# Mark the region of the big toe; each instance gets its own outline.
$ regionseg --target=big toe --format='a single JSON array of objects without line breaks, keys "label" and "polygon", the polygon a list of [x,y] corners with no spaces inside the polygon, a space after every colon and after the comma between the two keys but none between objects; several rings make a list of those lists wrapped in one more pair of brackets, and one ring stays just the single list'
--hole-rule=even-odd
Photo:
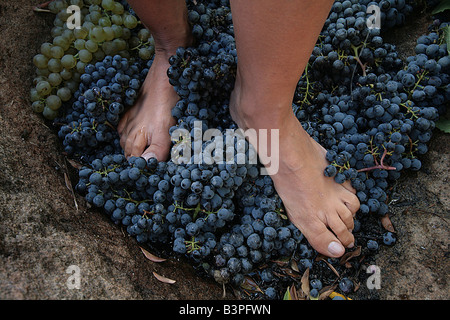
[{"label": "big toe", "polygon": [[330,257],[336,258],[342,256],[345,252],[345,248],[338,239],[326,226],[326,225],[319,221],[313,223],[306,226],[302,232],[310,244],[315,250],[324,255]]},{"label": "big toe", "polygon": [[170,136],[166,133],[159,132],[158,134],[153,134],[150,145],[142,154],[142,157],[147,160],[151,158],[155,158],[159,161],[166,161],[169,155],[170,151],[171,142],[170,140]]}]

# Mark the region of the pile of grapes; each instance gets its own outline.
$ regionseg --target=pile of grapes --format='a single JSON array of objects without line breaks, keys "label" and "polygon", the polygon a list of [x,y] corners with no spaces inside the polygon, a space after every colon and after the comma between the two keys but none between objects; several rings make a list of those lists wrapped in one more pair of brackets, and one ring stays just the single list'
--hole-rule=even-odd
[{"label": "pile of grapes", "polygon": [[[355,220],[355,249],[350,250],[347,259],[328,259],[317,254],[300,232],[288,219],[270,177],[260,174],[261,165],[251,145],[239,136],[217,136],[201,142],[201,151],[215,155],[198,162],[196,158],[161,161],[136,157],[125,159],[116,128],[121,115],[136,101],[140,88],[152,63],[154,44],[152,36],[125,1],[103,0],[54,0],[47,8],[56,15],[51,33],[52,41],[43,44],[33,60],[36,67],[35,87],[31,89],[32,109],[54,123],[67,156],[81,164],[76,190],[92,205],[103,210],[113,222],[124,227],[140,244],[156,248],[163,254],[186,257],[201,272],[224,284],[230,284],[254,299],[281,299],[289,286],[300,288],[302,275],[309,271],[309,298],[316,298],[323,292],[335,291],[347,295],[352,293],[361,281],[362,256],[369,257],[377,252],[379,245],[395,244],[395,235],[380,226],[379,219],[389,213],[391,188],[405,170],[419,170],[436,122],[450,98],[450,60],[444,36],[448,24],[435,21],[427,34],[417,40],[416,54],[402,61],[395,46],[383,41],[383,32],[402,24],[415,7],[409,0],[348,0],[335,2],[297,88],[292,105],[294,112],[308,134],[326,148],[330,165],[323,172],[338,183],[350,180],[362,205]],[[199,137],[207,130],[213,128],[223,133],[229,129],[237,129],[229,113],[228,100],[234,85],[237,60],[230,6],[227,0],[187,1],[189,12],[188,16],[196,41],[195,47],[179,48],[169,61],[168,78],[181,98],[171,112],[177,121],[170,133],[182,128],[190,137],[181,135],[173,141],[173,151],[186,143],[185,139]],[[82,28],[72,29],[67,27],[69,5],[81,8]],[[374,13],[366,10],[371,4],[380,7],[381,29],[367,27],[367,19]]]}]

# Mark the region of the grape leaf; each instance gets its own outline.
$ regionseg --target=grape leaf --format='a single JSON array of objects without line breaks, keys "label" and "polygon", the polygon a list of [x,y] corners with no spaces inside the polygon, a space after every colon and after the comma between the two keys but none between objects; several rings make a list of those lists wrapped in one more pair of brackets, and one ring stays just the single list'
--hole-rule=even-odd
[{"label": "grape leaf", "polygon": [[450,133],[450,119],[442,119],[437,122],[436,123],[436,127],[443,131],[447,133]]},{"label": "grape leaf", "polygon": [[450,0],[443,0],[433,9],[432,14],[433,15],[440,13],[446,10],[450,9]]},{"label": "grape leaf", "polygon": [[446,133],[450,133],[450,108],[447,108],[447,110],[446,114],[442,115],[439,119],[435,124],[436,127]]},{"label": "grape leaf", "polygon": [[450,55],[450,26],[448,26],[444,28],[443,29],[444,40],[447,45],[447,51]]}]

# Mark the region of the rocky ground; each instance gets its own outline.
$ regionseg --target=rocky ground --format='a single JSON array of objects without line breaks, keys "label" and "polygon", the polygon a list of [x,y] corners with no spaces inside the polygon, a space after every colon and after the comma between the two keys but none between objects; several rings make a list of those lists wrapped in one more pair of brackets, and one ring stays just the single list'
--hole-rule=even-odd
[{"label": "rocky ground", "polygon": [[[41,43],[49,39],[52,15],[34,13],[31,7],[39,2],[34,0],[0,2],[0,258],[0,299],[207,299],[222,299],[222,287],[211,281],[198,276],[190,266],[181,261],[152,262],[145,258],[136,242],[101,214],[87,207],[82,197],[73,194],[67,186],[75,173],[62,154],[56,135],[39,116],[31,112],[28,98],[34,71],[31,61]],[[397,232],[398,240],[395,246],[382,248],[375,260],[381,271],[381,288],[376,295],[381,300],[414,299],[448,299],[449,287],[449,223],[450,195],[449,191],[450,135],[436,131],[429,152],[425,157],[422,171],[403,177],[395,187],[396,202],[392,204],[391,219]],[[419,17],[391,35],[392,42],[397,44],[404,54],[410,54],[415,40],[426,28],[427,18]],[[67,268],[73,265],[79,266],[81,278],[80,289],[69,289]],[[159,281],[153,276],[153,272],[177,280],[171,285]],[[367,297],[367,289],[363,284],[359,298]],[[227,298],[234,298],[229,291]]]}]

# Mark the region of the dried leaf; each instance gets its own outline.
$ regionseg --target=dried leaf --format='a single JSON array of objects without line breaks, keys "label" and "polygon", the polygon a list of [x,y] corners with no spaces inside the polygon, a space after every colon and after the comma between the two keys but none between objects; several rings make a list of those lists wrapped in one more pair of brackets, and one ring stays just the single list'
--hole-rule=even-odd
[{"label": "dried leaf", "polygon": [[361,246],[358,246],[355,250],[345,253],[341,258],[339,262],[342,265],[346,264],[349,260],[360,255],[361,253]]},{"label": "dried leaf", "polygon": [[295,272],[295,271],[288,267],[284,267],[286,268],[281,268],[279,269],[285,273],[285,274],[294,278],[298,278],[299,276],[300,275]]},{"label": "dried leaf", "polygon": [[74,202],[77,212],[78,210],[78,203],[77,203],[75,194],[72,187],[72,184],[69,178],[67,173],[65,171],[64,173],[64,178],[66,186],[71,193],[74,200]]},{"label": "dried leaf", "polygon": [[291,259],[288,258],[282,258],[275,260],[271,260],[271,262],[273,262],[277,264],[278,266],[283,267],[287,266],[289,264],[289,260]]},{"label": "dried leaf", "polygon": [[298,268],[298,263],[297,265],[296,261],[292,260],[290,264],[290,266],[294,271],[299,273],[300,272]]},{"label": "dried leaf", "polygon": [[37,4],[36,6],[40,8],[48,8],[49,4],[54,1],[52,0],[50,0],[43,3]]},{"label": "dried leaf", "polygon": [[391,221],[388,214],[384,215],[386,216],[381,217],[380,221],[381,221],[382,226],[388,231],[393,232],[395,232],[395,230]]},{"label": "dried leaf", "polygon": [[327,259],[327,257],[321,254],[318,254],[316,257],[315,262],[316,262]]},{"label": "dried leaf", "polygon": [[157,262],[158,263],[166,261],[166,259],[158,257],[149,252],[141,247],[140,246],[141,251],[142,251],[146,258],[153,262]]},{"label": "dried leaf", "polygon": [[288,276],[285,274],[281,273],[274,270],[271,272],[277,277],[282,278]]},{"label": "dried leaf", "polygon": [[337,285],[333,285],[335,286],[329,286],[325,287],[320,291],[319,296],[319,300],[324,300],[330,296],[334,291],[336,289]]},{"label": "dried leaf", "polygon": [[176,281],[165,277],[160,275],[155,272],[153,272],[153,275],[160,281],[164,283],[173,284],[176,282]]},{"label": "dried leaf", "polygon": [[52,12],[48,9],[43,9],[37,6],[34,6],[33,9],[34,12],[43,12],[50,13]]},{"label": "dried leaf", "polygon": [[83,166],[82,164],[78,162],[71,159],[67,158],[67,160],[72,167],[78,170],[80,170]]},{"label": "dried leaf", "polygon": [[327,261],[327,257],[323,255],[319,254],[316,258],[315,260],[316,262],[321,261],[325,262],[330,269],[339,277],[340,277],[339,272]]},{"label": "dried leaf", "polygon": [[33,6],[33,10],[36,12],[46,12],[51,13],[51,12],[48,8],[49,4],[54,0],[50,0],[40,4],[38,4],[35,6]]},{"label": "dried leaf", "polygon": [[340,277],[340,275],[338,271],[326,260],[323,260],[328,266],[337,276],[338,277]]},{"label": "dried leaf", "polygon": [[294,284],[290,287],[292,288],[288,291],[290,291],[290,295],[293,301],[294,300],[299,300],[298,298],[297,291]]},{"label": "dried leaf", "polygon": [[66,186],[69,191],[72,191],[72,185],[67,173],[65,171],[64,173],[64,178]]},{"label": "dried leaf", "polygon": [[309,268],[307,268],[304,273],[301,280],[301,288],[304,293],[305,293],[308,297],[310,292],[309,281]]},{"label": "dried leaf", "polygon": [[308,295],[305,294],[302,289],[298,289],[297,291],[296,289],[297,295],[297,300],[306,300],[308,299]]},{"label": "dried leaf", "polygon": [[254,293],[257,292],[263,293],[263,292],[252,278],[248,276],[246,276],[240,286],[244,289],[250,291]]}]

